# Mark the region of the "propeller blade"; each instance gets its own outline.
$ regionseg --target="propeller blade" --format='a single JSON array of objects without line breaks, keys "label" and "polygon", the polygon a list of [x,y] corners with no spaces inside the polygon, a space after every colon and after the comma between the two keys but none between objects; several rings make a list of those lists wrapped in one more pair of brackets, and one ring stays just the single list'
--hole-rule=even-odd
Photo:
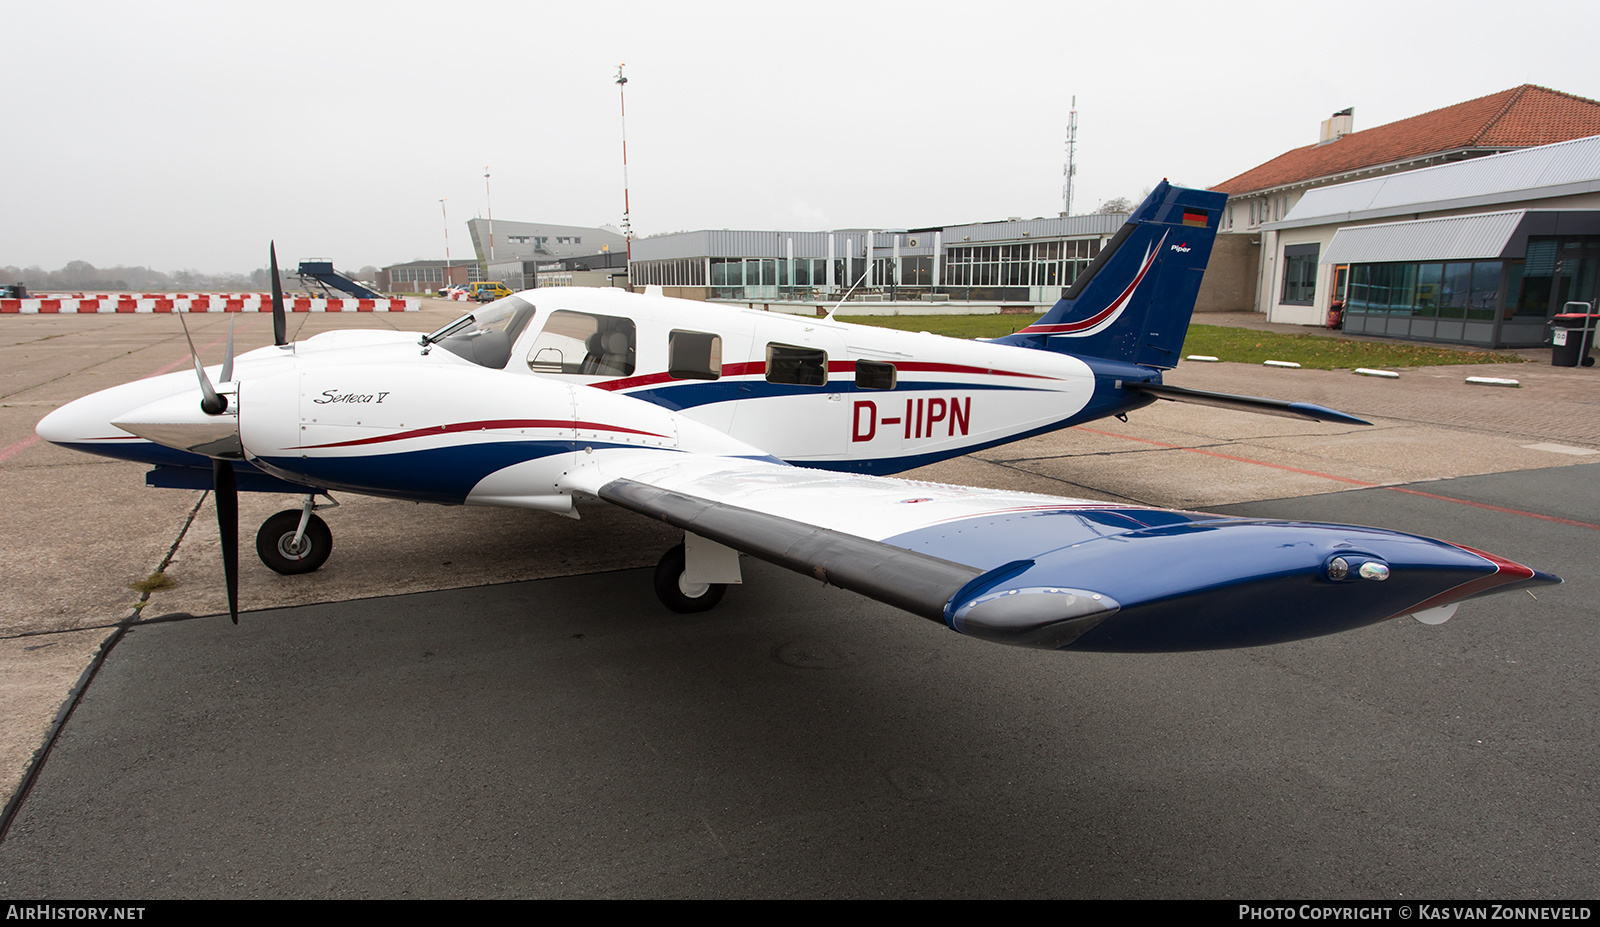
[{"label": "propeller blade", "polygon": [[275,252],[275,242],[271,242],[269,246],[271,287],[272,291],[272,306],[274,333],[274,345],[280,347],[287,344],[286,331],[286,321],[278,265]]},{"label": "propeller blade", "polygon": [[178,311],[178,316],[182,325],[203,395],[201,406],[202,410],[210,415],[218,415],[225,411],[227,407],[226,399],[217,393],[205,373],[184,319],[184,313]]},{"label": "propeller blade", "polygon": [[214,490],[230,615],[234,624],[238,624],[238,496],[234,470],[230,461],[223,459],[213,459]]},{"label": "propeller blade", "polygon": [[229,331],[227,347],[225,358],[220,374],[220,382],[228,382],[232,380],[232,371],[234,355],[234,335],[236,315],[229,314]]}]

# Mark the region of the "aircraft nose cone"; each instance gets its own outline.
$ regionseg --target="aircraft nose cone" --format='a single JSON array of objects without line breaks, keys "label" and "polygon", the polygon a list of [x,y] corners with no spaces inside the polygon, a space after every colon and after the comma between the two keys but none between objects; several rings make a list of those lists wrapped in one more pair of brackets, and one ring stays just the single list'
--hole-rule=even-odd
[{"label": "aircraft nose cone", "polygon": [[215,458],[242,459],[242,447],[239,437],[237,407],[229,395],[229,408],[220,414],[209,414],[201,408],[202,396],[199,389],[159,399],[122,414],[110,422],[117,428],[163,446]]},{"label": "aircraft nose cone", "polygon": [[108,425],[104,418],[93,418],[85,415],[83,400],[79,399],[52,411],[38,423],[35,430],[38,437],[45,441],[60,445],[69,445],[96,437],[103,437]]},{"label": "aircraft nose cone", "polygon": [[35,431],[40,438],[53,444],[88,449],[85,445],[132,440],[127,433],[112,426],[110,420],[130,407],[148,402],[154,397],[142,395],[128,395],[129,391],[123,388],[113,388],[76,399],[50,412],[37,425]]},{"label": "aircraft nose cone", "polygon": [[128,432],[112,426],[112,420],[163,397],[195,391],[195,379],[192,373],[180,373],[131,382],[108,388],[74,400],[49,413],[36,425],[36,432],[42,440],[83,451],[119,456],[122,448],[143,444]]}]

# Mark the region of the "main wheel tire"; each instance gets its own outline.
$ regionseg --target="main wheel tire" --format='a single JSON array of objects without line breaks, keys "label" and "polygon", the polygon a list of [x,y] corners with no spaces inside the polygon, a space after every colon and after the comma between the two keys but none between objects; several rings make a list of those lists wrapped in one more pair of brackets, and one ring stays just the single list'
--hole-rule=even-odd
[{"label": "main wheel tire", "polygon": [[657,565],[654,576],[654,589],[659,599],[669,610],[679,613],[693,613],[706,611],[718,604],[726,591],[727,584],[714,583],[704,584],[686,584],[683,579],[686,562],[684,545],[680,544],[666,551]]},{"label": "main wheel tire", "polygon": [[302,513],[297,510],[287,510],[273,515],[264,522],[257,534],[256,545],[258,555],[264,564],[276,572],[287,575],[303,574],[315,571],[327,561],[332,547],[331,532],[323,519],[313,513],[308,520],[305,533],[298,548],[293,544]]}]

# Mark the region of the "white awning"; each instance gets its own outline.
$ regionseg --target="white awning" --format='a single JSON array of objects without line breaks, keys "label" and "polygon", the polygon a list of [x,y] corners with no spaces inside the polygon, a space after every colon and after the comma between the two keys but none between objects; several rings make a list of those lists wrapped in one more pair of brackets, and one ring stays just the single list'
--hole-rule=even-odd
[{"label": "white awning", "polygon": [[1511,211],[1435,218],[1338,229],[1319,263],[1336,264],[1488,259],[1500,258],[1527,211]]}]

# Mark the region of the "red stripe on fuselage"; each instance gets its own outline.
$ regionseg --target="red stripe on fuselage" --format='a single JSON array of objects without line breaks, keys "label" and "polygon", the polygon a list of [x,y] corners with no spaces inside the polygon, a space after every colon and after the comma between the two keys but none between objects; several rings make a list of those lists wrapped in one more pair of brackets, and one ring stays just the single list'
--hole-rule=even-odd
[{"label": "red stripe on fuselage", "polygon": [[367,445],[435,435],[479,431],[534,428],[541,429],[607,431],[663,438],[667,436],[651,432],[617,426],[582,421],[560,420],[487,420],[440,425],[380,436],[314,445],[300,446],[286,449],[319,449]]}]

